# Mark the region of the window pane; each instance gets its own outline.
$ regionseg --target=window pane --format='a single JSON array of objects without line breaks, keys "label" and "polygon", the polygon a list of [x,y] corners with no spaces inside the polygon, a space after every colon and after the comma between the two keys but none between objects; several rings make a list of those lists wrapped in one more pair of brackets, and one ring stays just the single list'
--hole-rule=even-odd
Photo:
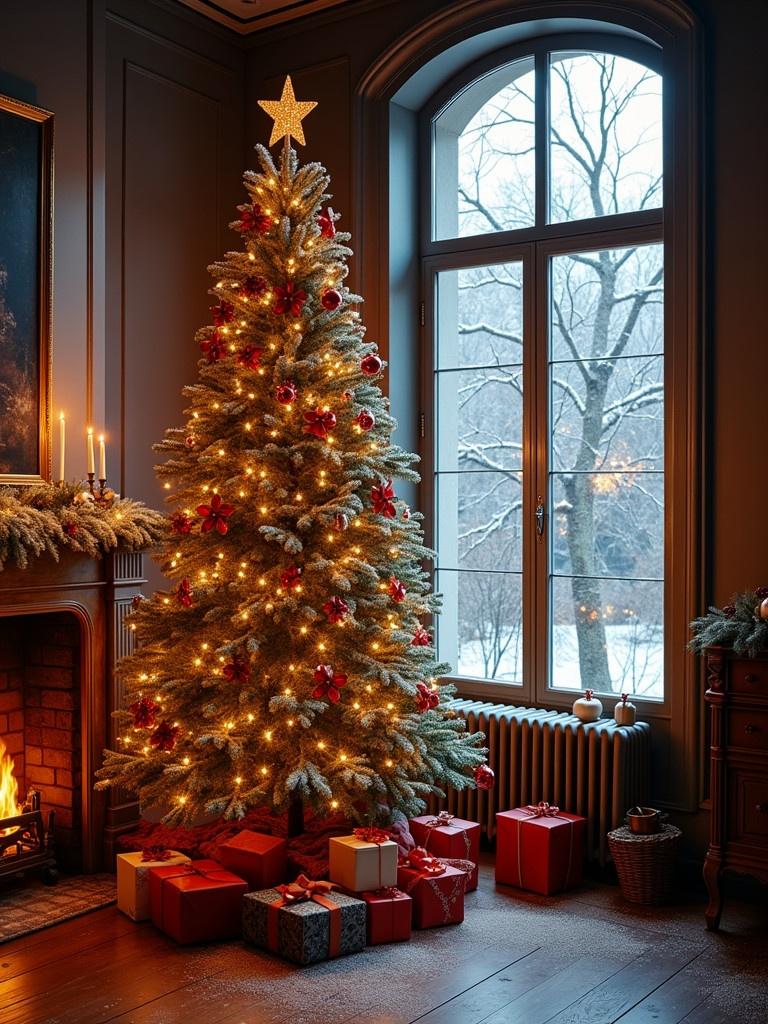
[{"label": "window pane", "polygon": [[632,249],[608,250],[554,257],[551,264],[551,314],[549,380],[550,403],[550,566],[551,686],[606,692],[628,690],[658,698],[663,696],[663,648],[664,454],[662,246],[650,245]]},{"label": "window pane", "polygon": [[551,661],[551,685],[557,688],[580,691],[589,687],[603,693],[629,693],[649,699],[663,699],[663,584],[622,580],[602,581],[574,577],[553,579],[551,596],[552,628],[550,641]]},{"label": "window pane", "polygon": [[522,570],[522,475],[518,473],[459,473],[439,473],[437,501],[438,513],[438,565],[442,568],[467,568],[493,570]]},{"label": "window pane", "polygon": [[437,292],[437,367],[441,369],[457,367],[508,365],[522,363],[522,263],[518,261],[500,264],[441,272],[438,277]]},{"label": "window pane", "polygon": [[522,367],[463,370],[437,373],[437,403],[438,451],[437,466],[439,471],[519,469],[522,461]]},{"label": "window pane", "polygon": [[550,67],[550,221],[561,222],[662,206],[662,78],[654,71],[629,59],[601,53],[563,53],[551,55]]},{"label": "window pane", "polygon": [[441,660],[449,661],[457,674],[466,677],[491,679],[520,684],[522,672],[522,576],[518,574],[440,570],[437,575],[437,586],[443,597],[443,614],[439,617],[437,637]]},{"label": "window pane", "polygon": [[535,221],[534,86],[533,58],[526,58],[497,70],[474,82],[451,102],[435,120],[433,128],[434,180],[434,237],[439,239],[474,235],[529,226]]}]

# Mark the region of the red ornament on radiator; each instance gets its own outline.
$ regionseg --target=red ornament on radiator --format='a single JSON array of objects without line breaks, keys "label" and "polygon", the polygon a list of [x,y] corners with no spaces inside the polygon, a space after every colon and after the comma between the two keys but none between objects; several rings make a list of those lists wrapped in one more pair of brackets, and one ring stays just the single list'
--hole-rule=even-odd
[{"label": "red ornament on radiator", "polygon": [[367,409],[362,409],[356,418],[356,422],[363,431],[369,431],[375,426],[375,416]]},{"label": "red ornament on radiator", "polygon": [[367,376],[375,377],[381,372],[383,366],[383,362],[377,354],[371,353],[363,358],[360,364],[361,371]]},{"label": "red ornament on radiator", "polygon": [[281,404],[286,405],[290,405],[296,400],[298,392],[296,385],[292,380],[287,380],[278,385],[275,392],[276,399]]},{"label": "red ornament on radiator", "polygon": [[474,780],[478,789],[488,791],[493,789],[495,784],[495,775],[492,769],[486,764],[482,764],[475,767],[474,772]]},{"label": "red ornament on radiator", "polygon": [[342,295],[337,289],[329,288],[322,293],[321,300],[321,304],[326,311],[334,311],[339,308],[342,302]]}]

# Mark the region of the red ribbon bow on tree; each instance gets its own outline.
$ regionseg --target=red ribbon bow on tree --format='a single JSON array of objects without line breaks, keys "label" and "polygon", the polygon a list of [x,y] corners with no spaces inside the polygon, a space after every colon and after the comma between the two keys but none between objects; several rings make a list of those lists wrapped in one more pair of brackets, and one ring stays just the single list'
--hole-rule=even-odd
[{"label": "red ribbon bow on tree", "polygon": [[439,703],[439,693],[422,682],[417,683],[417,695],[416,700],[418,713],[423,713],[429,710],[435,709]]},{"label": "red ribbon bow on tree", "polygon": [[416,631],[411,641],[411,646],[427,646],[431,644],[431,638],[429,633],[421,626],[419,626]]},{"label": "red ribbon bow on tree", "polygon": [[407,593],[405,585],[395,576],[391,576],[389,581],[388,590],[389,595],[395,603],[400,603],[405,600]]},{"label": "red ribbon bow on tree", "polygon": [[326,697],[333,703],[338,703],[340,696],[340,689],[347,684],[347,676],[342,673],[334,673],[331,665],[321,665],[316,666],[314,674],[314,679],[318,685],[312,690],[312,698],[319,699]]},{"label": "red ribbon bow on tree", "polygon": [[334,216],[332,208],[328,207],[325,213],[320,213],[317,218],[317,223],[320,230],[321,237],[326,238],[331,238],[335,237],[336,231],[334,221]]},{"label": "red ribbon bow on tree", "polygon": [[392,480],[388,479],[386,483],[373,487],[371,491],[371,498],[374,511],[388,518],[395,518],[396,512],[394,501],[396,497],[392,484]]},{"label": "red ribbon bow on tree", "polygon": [[234,505],[223,503],[220,494],[214,494],[209,504],[202,504],[197,507],[197,514],[204,519],[200,530],[204,533],[208,532],[215,528],[220,535],[225,535],[228,531],[227,519],[234,513]]},{"label": "red ribbon bow on tree", "polygon": [[384,830],[375,826],[362,826],[354,829],[353,833],[355,837],[362,842],[372,843],[378,845],[392,841],[390,835]]},{"label": "red ribbon bow on tree", "polygon": [[161,861],[166,861],[172,857],[172,851],[162,846],[147,846],[142,852],[142,862]]},{"label": "red ribbon bow on tree", "polygon": [[307,299],[307,295],[306,291],[299,289],[294,281],[288,281],[283,285],[274,288],[276,299],[273,309],[274,314],[285,314],[289,313],[294,316],[299,316],[303,306]]},{"label": "red ribbon bow on tree", "polygon": [[342,621],[349,610],[347,603],[341,598],[337,596],[333,596],[322,606],[322,610],[326,615],[329,622],[334,624]]},{"label": "red ribbon bow on tree", "polygon": [[331,411],[318,408],[315,410],[304,413],[305,426],[304,431],[324,440],[329,434],[336,426],[337,420],[335,414]]},{"label": "red ribbon bow on tree", "polygon": [[547,802],[541,801],[535,805],[526,805],[524,809],[532,816],[537,817],[557,817],[560,813],[560,808],[556,805],[551,805]]},{"label": "red ribbon bow on tree", "polygon": [[260,205],[255,203],[250,206],[244,205],[237,207],[241,214],[240,221],[240,231],[255,231],[263,234],[269,231],[272,225],[272,218],[263,213]]},{"label": "red ribbon bow on tree", "polygon": [[212,334],[200,342],[200,350],[206,355],[208,364],[212,364],[218,362],[225,354],[225,347],[224,342],[218,332],[214,330]]},{"label": "red ribbon bow on tree", "polygon": [[216,306],[210,307],[215,325],[220,326],[232,322],[235,317],[235,310],[231,303],[223,301]]}]

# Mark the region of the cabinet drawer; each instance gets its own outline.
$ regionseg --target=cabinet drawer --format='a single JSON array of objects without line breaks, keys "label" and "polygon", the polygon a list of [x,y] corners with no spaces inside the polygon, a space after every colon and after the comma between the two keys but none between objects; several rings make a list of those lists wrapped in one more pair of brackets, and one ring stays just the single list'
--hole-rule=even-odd
[{"label": "cabinet drawer", "polygon": [[768,843],[768,778],[741,771],[735,771],[730,776],[729,784],[730,822],[730,839],[737,840],[758,842],[761,846]]},{"label": "cabinet drawer", "polygon": [[768,750],[768,712],[748,709],[732,708],[728,713],[728,746],[757,750]]},{"label": "cabinet drawer", "polygon": [[730,666],[730,689],[735,693],[768,697],[768,665],[765,661],[745,659],[739,660],[734,659]]}]

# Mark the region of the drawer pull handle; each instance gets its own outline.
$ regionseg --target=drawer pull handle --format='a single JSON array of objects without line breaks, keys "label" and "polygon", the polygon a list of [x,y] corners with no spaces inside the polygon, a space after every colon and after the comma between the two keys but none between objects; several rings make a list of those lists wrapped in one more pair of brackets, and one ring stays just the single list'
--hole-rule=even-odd
[{"label": "drawer pull handle", "polygon": [[745,678],[745,682],[750,683],[756,683],[760,681],[758,676],[754,675],[750,673],[747,673],[744,678]]},{"label": "drawer pull handle", "polygon": [[768,814],[768,803],[759,803],[755,805],[755,810],[759,813],[763,813]]},{"label": "drawer pull handle", "polygon": [[759,727],[751,723],[750,723],[745,726],[745,731],[747,734],[751,734],[759,732]]}]

